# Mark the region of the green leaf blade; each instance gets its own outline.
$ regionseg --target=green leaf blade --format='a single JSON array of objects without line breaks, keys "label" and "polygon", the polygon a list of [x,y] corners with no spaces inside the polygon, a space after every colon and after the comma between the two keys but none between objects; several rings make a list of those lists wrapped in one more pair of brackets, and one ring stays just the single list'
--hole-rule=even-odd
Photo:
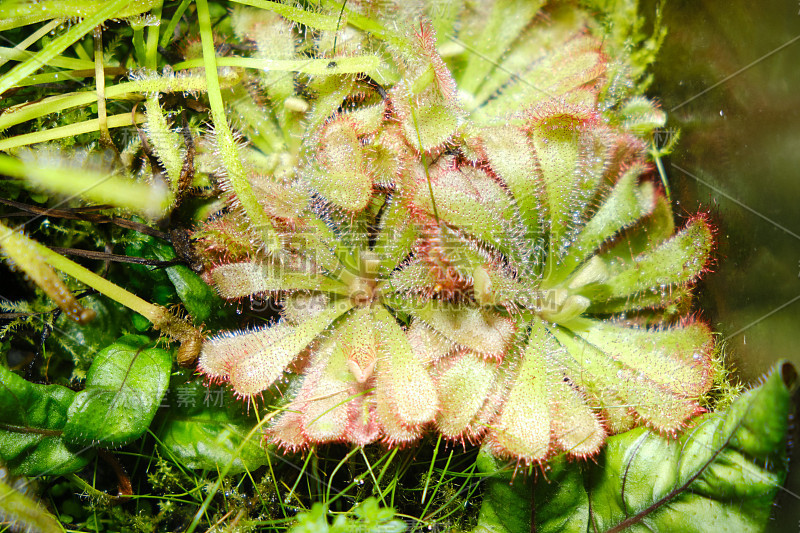
[{"label": "green leaf blade", "polygon": [[45,474],[52,475],[71,473],[85,466],[93,458],[93,453],[84,453],[79,448],[65,444],[61,438],[61,432],[67,420],[67,412],[76,395],[73,391],[58,385],[38,385],[30,383],[0,366],[0,460],[16,475],[36,476]]},{"label": "green leaf blade", "polygon": [[[596,531],[685,531],[703,533],[723,531],[752,532],[763,531],[769,518],[772,504],[786,477],[786,444],[791,406],[791,393],[796,377],[795,369],[788,363],[779,363],[774,372],[760,386],[741,395],[726,411],[707,414],[700,418],[675,441],[640,428],[609,438],[607,447],[598,458],[598,464],[587,468],[561,461],[553,464],[547,480],[537,480],[536,503],[545,509],[536,508],[537,531],[586,531],[586,524],[564,525],[585,506],[581,501],[591,500],[590,522]],[[584,480],[582,486],[575,483],[572,489],[577,496],[573,506],[554,505],[562,495],[562,483],[576,476]],[[686,520],[690,516],[703,518],[698,520]]]},{"label": "green leaf blade", "polygon": [[242,413],[241,403],[235,401],[231,394],[220,389],[204,387],[201,382],[173,383],[165,400],[165,408],[160,428],[157,432],[160,453],[176,457],[186,468],[215,471],[230,463],[228,474],[233,475],[246,471],[252,471],[267,463],[267,453],[260,445],[260,432],[254,436],[249,434],[254,422]]},{"label": "green leaf blade", "polygon": [[142,435],[150,424],[167,389],[173,359],[169,352],[156,348],[146,348],[150,341],[147,337],[130,335],[120,338],[116,343],[99,352],[87,374],[86,389],[78,394],[69,409],[67,422],[64,428],[64,438],[69,442],[81,444],[100,443],[109,446],[122,445]]},{"label": "green leaf blade", "polygon": [[489,476],[486,481],[486,491],[477,524],[471,533],[526,533],[531,531],[531,515],[530,511],[531,487],[521,475],[516,479],[512,479],[511,470],[504,468],[504,464],[492,455],[484,448],[479,454],[477,460],[478,469],[484,474]]}]

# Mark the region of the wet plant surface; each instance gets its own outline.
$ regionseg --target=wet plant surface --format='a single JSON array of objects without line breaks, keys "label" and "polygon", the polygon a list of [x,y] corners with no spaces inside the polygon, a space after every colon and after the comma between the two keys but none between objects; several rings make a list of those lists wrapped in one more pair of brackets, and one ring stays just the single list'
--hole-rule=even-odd
[{"label": "wet plant surface", "polygon": [[0,243],[13,283],[4,295],[0,446],[3,462],[0,511],[8,522],[44,531],[266,530],[319,531],[570,531],[675,530],[697,515],[696,531],[763,531],[787,472],[786,445],[795,369],[781,359],[757,387],[746,391],[731,374],[726,347],[692,297],[718,263],[715,213],[686,213],[670,183],[677,137],[663,110],[644,96],[665,31],[660,14],[631,2],[372,5],[182,2],[119,2],[66,11],[59,2],[9,3],[0,9],[5,67],[0,77],[3,214]]}]

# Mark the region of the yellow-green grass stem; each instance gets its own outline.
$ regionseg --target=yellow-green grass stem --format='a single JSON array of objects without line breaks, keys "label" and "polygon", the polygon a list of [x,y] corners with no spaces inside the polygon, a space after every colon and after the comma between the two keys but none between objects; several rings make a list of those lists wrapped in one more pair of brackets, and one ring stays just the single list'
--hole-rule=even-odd
[{"label": "yellow-green grass stem", "polygon": [[[0,140],[0,151],[5,151],[33,144],[70,137],[101,130],[100,118],[96,118],[59,127],[41,130]],[[143,113],[125,113],[105,117],[105,129],[110,129],[128,126],[144,122],[146,118]]]},{"label": "yellow-green grass stem", "polygon": [[[131,82],[126,82],[106,87],[105,92],[106,99],[129,99],[144,100],[141,93],[156,92],[167,93],[189,91],[205,92],[207,87],[205,76],[188,75],[184,76],[166,77],[156,76]],[[0,131],[21,123],[74,107],[89,105],[95,102],[96,92],[83,91],[64,94],[46,98],[36,103],[16,106],[6,109],[0,117]],[[233,85],[238,80],[238,76],[225,77],[226,86]]]}]

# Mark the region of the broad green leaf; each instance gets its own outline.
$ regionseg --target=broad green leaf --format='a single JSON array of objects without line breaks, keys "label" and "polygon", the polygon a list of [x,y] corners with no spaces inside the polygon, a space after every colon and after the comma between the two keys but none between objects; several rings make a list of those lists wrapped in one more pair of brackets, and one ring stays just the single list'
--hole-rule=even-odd
[{"label": "broad green leaf", "polygon": [[486,486],[477,525],[471,533],[527,533],[531,531],[531,485],[525,478],[522,471],[515,477],[507,464],[497,459],[484,446],[479,453],[477,460],[478,470],[487,476],[485,482]]},{"label": "broad green leaf", "polygon": [[207,387],[197,381],[182,384],[179,379],[174,379],[163,403],[163,408],[160,413],[157,434],[162,455],[172,455],[188,468],[216,471],[231,463],[228,474],[235,474],[247,470],[252,471],[267,463],[267,452],[260,446],[262,433],[258,430],[248,437],[255,420],[244,415],[242,403],[234,398],[230,392],[217,387]]},{"label": "broad green leaf", "polygon": [[127,335],[98,353],[87,374],[86,388],[78,394],[69,409],[67,422],[64,428],[64,437],[67,442],[80,443],[99,443],[106,446],[119,446],[141,436],[149,426],[166,391],[173,358],[166,350],[149,347],[150,339],[143,336]]},{"label": "broad green leaf", "polygon": [[[186,265],[178,264],[164,269],[178,296],[193,319],[199,322],[206,320],[218,309],[223,308],[223,303],[214,290]],[[154,238],[143,245],[144,256],[151,256],[162,261],[171,261],[177,257],[173,247]]]},{"label": "broad green leaf", "polygon": [[222,302],[213,289],[188,267],[184,265],[176,265],[165,268],[166,273],[173,285],[178,296],[193,319],[198,322],[202,322],[211,316],[215,311],[223,306]]},{"label": "broad green leaf", "polygon": [[51,357],[63,357],[74,362],[75,366],[72,373],[73,378],[83,379],[91,363],[96,352],[111,344],[118,338],[124,334],[124,329],[130,329],[131,316],[137,316],[146,322],[149,330],[150,323],[140,315],[128,313],[124,307],[110,299],[101,295],[90,295],[81,298],[81,303],[85,308],[94,312],[95,316],[91,322],[91,327],[80,325],[63,314],[56,319],[54,326],[60,334],[50,339],[54,341],[51,351]]},{"label": "broad green leaf", "polygon": [[789,363],[780,363],[762,385],[743,394],[724,412],[707,414],[699,418],[677,439],[670,439],[641,428],[609,438],[607,446],[595,464],[555,462],[546,477],[537,480],[535,490],[537,531],[550,532],[620,531],[747,532],[763,531],[768,521],[773,501],[786,477],[786,443],[791,405],[791,389],[797,374]]},{"label": "broad green leaf", "polygon": [[[535,518],[536,529],[537,533],[554,533],[588,531],[587,527],[590,510],[588,495],[585,489],[585,473],[584,469],[570,462],[562,460],[554,460],[548,465],[546,473],[547,478],[552,483],[541,482],[534,484]],[[539,493],[544,485],[548,491],[546,505],[539,505]],[[531,498],[527,498],[530,507]],[[563,512],[568,508],[571,512]]]},{"label": "broad green leaf", "polygon": [[62,430],[67,420],[67,412],[76,395],[73,391],[58,385],[41,385],[33,384],[0,366],[0,458],[15,475],[35,476],[40,475],[56,475],[74,472],[85,466],[93,456],[93,452],[63,442],[61,438]]}]

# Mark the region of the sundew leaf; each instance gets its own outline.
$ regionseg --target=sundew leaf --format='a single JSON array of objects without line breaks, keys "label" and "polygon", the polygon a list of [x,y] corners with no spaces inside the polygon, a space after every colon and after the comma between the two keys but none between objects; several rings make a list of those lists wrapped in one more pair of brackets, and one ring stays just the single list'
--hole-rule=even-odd
[{"label": "sundew leaf", "polygon": [[[669,439],[642,428],[611,437],[595,465],[557,461],[552,464],[546,480],[542,476],[535,483],[536,530],[540,532],[621,531],[749,532],[763,531],[769,518],[772,503],[785,479],[787,468],[785,450],[791,404],[791,389],[796,379],[796,370],[788,363],[782,361],[760,386],[743,394],[725,411],[701,416],[677,439]],[[686,520],[690,515],[699,519]]]},{"label": "sundew leaf", "polygon": [[522,129],[511,126],[504,127],[486,128],[483,133],[483,148],[496,173],[502,178],[512,193],[526,227],[528,237],[532,239],[539,236],[543,209],[540,192],[533,177],[537,174],[536,162],[530,147],[530,142]]},{"label": "sundew leaf", "polygon": [[83,468],[93,458],[93,452],[64,443],[60,436],[67,420],[67,412],[77,393],[63,386],[33,384],[0,366],[0,459],[14,475],[34,476],[67,474]]},{"label": "sundew leaf", "polygon": [[610,298],[619,298],[652,288],[674,284],[684,284],[694,281],[703,271],[707,264],[713,245],[713,237],[711,228],[703,218],[697,217],[690,221],[685,228],[668,240],[630,260],[620,257],[611,258],[610,265],[613,274],[605,283]]},{"label": "sundew leaf", "polygon": [[502,354],[511,342],[515,333],[514,321],[508,318],[488,313],[480,309],[459,306],[432,300],[424,304],[418,303],[411,311],[412,315],[453,342],[482,354],[491,355]]},{"label": "sundew leaf", "polygon": [[214,379],[227,379],[237,394],[243,397],[259,394],[271,386],[283,373],[291,361],[338,318],[352,308],[352,302],[344,301],[329,304],[325,309],[298,324],[290,324],[284,320],[271,326],[244,332],[238,332],[219,335],[205,342],[200,356],[199,369]]},{"label": "sundew leaf", "polygon": [[574,247],[574,253],[578,259],[583,259],[604,241],[651,212],[655,206],[655,191],[650,182],[645,182],[639,185],[636,179],[643,173],[644,169],[642,165],[635,165],[625,171],[605,201],[583,228]]},{"label": "sundew leaf", "polygon": [[176,457],[185,467],[193,469],[216,470],[230,463],[229,476],[248,470],[253,471],[268,462],[267,452],[260,446],[261,431],[248,436],[255,422],[242,414],[241,403],[236,401],[229,392],[217,387],[206,387],[199,382],[181,383],[175,378],[163,403],[157,434],[161,454]]},{"label": "sundew leaf", "polygon": [[653,102],[641,96],[637,96],[629,100],[621,110],[626,128],[638,134],[646,134],[666,124],[666,114],[661,110],[657,108]]},{"label": "sundew leaf", "polygon": [[410,252],[413,244],[418,234],[418,229],[406,217],[406,211],[399,200],[391,198],[380,221],[380,229],[373,249],[378,255],[380,259],[380,275],[386,278]]},{"label": "sundew leaf", "polygon": [[99,443],[106,446],[119,446],[141,436],[150,424],[167,389],[172,362],[170,353],[161,349],[149,347],[150,339],[144,336],[126,335],[97,354],[87,373],[86,388],[78,394],[69,409],[67,422],[64,428],[64,437],[68,443]]},{"label": "sundew leaf", "polygon": [[380,359],[376,370],[378,387],[383,389],[391,402],[398,420],[405,425],[412,426],[433,420],[438,406],[438,401],[433,382],[422,363],[415,355],[409,341],[396,321],[383,306],[374,306],[373,313],[375,333],[381,340],[378,346]]},{"label": "sundew leaf", "polygon": [[318,30],[335,31],[339,29],[340,22],[339,17],[310,11],[280,3],[275,1],[261,0],[233,0],[237,3],[243,4],[271,11],[278,14],[287,19]]},{"label": "sundew leaf", "polygon": [[514,238],[522,229],[521,223],[515,211],[512,198],[485,172],[471,169],[460,169],[456,171],[438,171],[431,177],[430,184],[423,182],[417,187],[413,201],[416,206],[450,224],[472,235],[506,253],[512,253],[523,246],[519,239]]},{"label": "sundew leaf", "polygon": [[[529,23],[543,5],[543,1],[517,0],[504,0],[494,2],[481,36],[475,35],[465,69],[459,81],[462,89],[471,93],[475,93],[483,83],[490,79],[492,71],[496,69],[502,56],[507,53],[511,43]],[[514,13],[514,17],[509,17],[509,13]]]},{"label": "sundew leaf", "polygon": [[268,241],[273,237],[274,228],[271,221],[265,214],[261,207],[248,179],[234,136],[229,126],[221,91],[220,78],[218,72],[208,4],[207,0],[197,0],[197,11],[198,27],[201,39],[209,102],[213,122],[216,133],[216,141],[220,161],[225,169],[232,190],[251,222]]},{"label": "sundew leaf", "polygon": [[56,520],[31,498],[13,487],[0,478],[0,517],[4,522],[12,524],[18,530],[23,528],[27,531],[35,531],[43,533],[60,533],[62,529]]}]

